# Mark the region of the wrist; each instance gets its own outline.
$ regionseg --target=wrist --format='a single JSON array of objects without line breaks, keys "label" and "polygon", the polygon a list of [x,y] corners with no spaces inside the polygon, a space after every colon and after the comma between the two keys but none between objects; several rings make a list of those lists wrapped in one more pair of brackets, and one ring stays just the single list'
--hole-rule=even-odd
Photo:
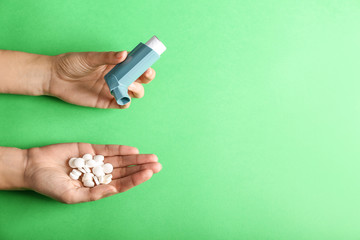
[{"label": "wrist", "polygon": [[44,55],[34,54],[16,51],[4,50],[0,50],[0,65],[1,79],[0,92],[3,93],[17,94],[32,95],[41,95],[46,94],[51,78],[52,73],[53,57]]},{"label": "wrist", "polygon": [[41,68],[39,78],[39,82],[40,86],[39,87],[40,91],[38,93],[33,95],[51,95],[50,91],[51,83],[54,77],[53,76],[53,72],[54,64],[56,57],[57,56],[40,55],[39,59],[38,60],[38,64]]},{"label": "wrist", "polygon": [[[58,74],[59,69],[58,62],[65,54],[58,54],[60,55],[50,56],[46,56],[49,57],[47,61],[49,65],[48,64],[50,75],[51,76],[47,79],[49,80],[45,82],[43,90],[43,95],[48,95],[58,97],[59,93],[57,90],[58,85],[59,81],[59,72]],[[62,90],[61,88],[60,92],[60,94]]]},{"label": "wrist", "polygon": [[29,187],[25,179],[25,171],[27,163],[27,154],[28,150],[24,150],[16,148],[6,147],[0,147],[0,189],[5,190],[25,189],[29,188]]}]

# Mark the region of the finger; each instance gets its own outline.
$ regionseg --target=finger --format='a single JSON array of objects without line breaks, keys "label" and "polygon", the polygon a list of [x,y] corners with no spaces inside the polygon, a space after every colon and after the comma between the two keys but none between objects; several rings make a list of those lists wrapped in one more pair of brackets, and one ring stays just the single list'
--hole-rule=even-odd
[{"label": "finger", "polygon": [[123,178],[118,179],[114,179],[109,185],[110,185],[114,186],[117,190],[119,193],[124,192],[148,180],[152,177],[153,173],[151,170],[142,170],[142,171],[135,173]]},{"label": "finger", "polygon": [[85,60],[88,65],[92,67],[97,67],[103,65],[114,65],[119,63],[125,60],[127,56],[127,52],[125,51],[121,51],[123,52],[89,52],[85,53]]},{"label": "finger", "polygon": [[90,189],[90,201],[94,201],[107,197],[111,196],[117,193],[117,189],[113,186],[109,185],[99,185]]},{"label": "finger", "polygon": [[130,102],[126,103],[125,105],[121,105],[117,104],[116,99],[114,98],[111,100],[109,101],[111,101],[107,108],[116,109],[124,109],[129,108],[131,103],[131,99],[130,98]]},{"label": "finger", "polygon": [[112,173],[113,179],[116,179],[128,176],[135,173],[139,172],[143,170],[150,170],[154,173],[158,173],[162,168],[162,166],[160,163],[156,162],[152,163],[148,163],[134,166],[130,167],[118,168],[114,168],[113,172]]},{"label": "finger", "polygon": [[133,98],[142,98],[144,95],[144,88],[141,83],[135,82],[134,82],[129,86],[128,91],[129,89],[129,96]]},{"label": "finger", "polygon": [[156,73],[154,69],[150,68],[146,70],[136,81],[137,82],[145,84],[150,83],[155,77]]},{"label": "finger", "polygon": [[148,163],[158,162],[158,157],[154,154],[133,154],[135,155],[120,156],[116,156],[106,157],[104,161],[112,164],[114,168],[122,167],[126,167],[132,165],[136,165]]},{"label": "finger", "polygon": [[93,201],[116,194],[118,192],[116,188],[114,186],[110,185],[100,185],[93,188],[82,187],[78,188],[74,188],[67,191],[62,195],[62,197],[61,201],[65,203],[70,204],[85,202]]},{"label": "finger", "polygon": [[129,146],[121,145],[102,145],[92,144],[92,146],[96,154],[107,156],[127,155],[138,154],[139,152],[139,150],[137,148]]}]

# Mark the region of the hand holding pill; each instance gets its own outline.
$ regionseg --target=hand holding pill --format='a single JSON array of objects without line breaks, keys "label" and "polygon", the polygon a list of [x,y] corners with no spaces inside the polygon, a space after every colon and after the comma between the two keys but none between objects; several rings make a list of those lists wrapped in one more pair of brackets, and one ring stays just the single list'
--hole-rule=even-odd
[{"label": "hand holding pill", "polygon": [[[128,146],[116,145],[94,145],[86,143],[66,143],[64,144],[58,144],[24,150],[13,148],[0,147],[0,179],[6,177],[5,181],[0,181],[0,189],[12,189],[21,188],[30,189],[65,203],[77,203],[97,200],[109,196],[126,191],[150,179],[153,174],[161,171],[161,166],[155,154],[140,154],[136,148]],[[15,155],[19,157],[10,161],[11,165],[7,166],[10,157],[14,158]],[[84,167],[88,167],[90,171],[86,171]],[[9,179],[14,181],[14,183],[10,183]],[[18,167],[13,167],[16,163]]]}]

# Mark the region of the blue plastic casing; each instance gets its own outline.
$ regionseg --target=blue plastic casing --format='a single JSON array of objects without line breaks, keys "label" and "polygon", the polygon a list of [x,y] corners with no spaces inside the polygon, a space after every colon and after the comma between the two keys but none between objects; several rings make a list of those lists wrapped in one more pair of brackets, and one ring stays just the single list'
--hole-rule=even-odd
[{"label": "blue plastic casing", "polygon": [[116,100],[119,105],[124,105],[129,102],[130,102],[130,98],[128,94],[128,86],[141,76],[144,72],[160,58],[160,55],[151,48],[146,45],[140,42],[128,55],[125,61],[118,64],[108,73],[104,77],[112,95],[114,96]]}]

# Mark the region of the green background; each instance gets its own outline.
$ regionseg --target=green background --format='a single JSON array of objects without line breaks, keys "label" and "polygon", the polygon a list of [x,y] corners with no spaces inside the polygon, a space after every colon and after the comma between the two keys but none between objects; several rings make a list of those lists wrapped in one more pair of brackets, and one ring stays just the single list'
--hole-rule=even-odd
[{"label": "green background", "polygon": [[168,49],[153,67],[157,72],[157,78],[146,87],[145,98],[134,101],[128,110],[105,110],[75,106],[51,97],[0,95],[0,145],[26,148],[64,142],[88,142],[102,144],[122,144],[138,147],[142,153],[156,153],[164,169],[147,182],[125,193],[95,202],[73,205],[65,205],[33,192],[0,191],[0,239],[235,239],[360,239],[360,126],[359,92],[360,86],[360,2],[343,0],[301,1],[234,1],[187,0],[183,1],[122,1],[118,0],[84,1],[20,1],[0,0],[0,48],[52,55],[73,51],[97,51],[130,50],[141,41],[146,41],[155,33]]}]

